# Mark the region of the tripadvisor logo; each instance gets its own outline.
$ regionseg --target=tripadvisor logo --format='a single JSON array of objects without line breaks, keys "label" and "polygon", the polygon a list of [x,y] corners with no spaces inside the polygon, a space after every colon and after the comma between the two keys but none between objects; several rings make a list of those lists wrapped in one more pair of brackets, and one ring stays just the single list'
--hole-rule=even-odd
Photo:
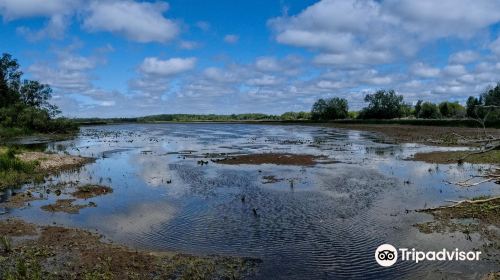
[{"label": "tripadvisor logo", "polygon": [[458,249],[451,250],[443,249],[439,251],[419,251],[414,248],[410,249],[406,248],[402,248],[396,249],[393,245],[387,244],[383,244],[378,247],[375,252],[375,259],[380,266],[389,267],[395,264],[398,259],[398,254],[400,257],[400,261],[409,261],[417,263],[423,261],[478,261],[481,253],[480,251],[461,251]]}]

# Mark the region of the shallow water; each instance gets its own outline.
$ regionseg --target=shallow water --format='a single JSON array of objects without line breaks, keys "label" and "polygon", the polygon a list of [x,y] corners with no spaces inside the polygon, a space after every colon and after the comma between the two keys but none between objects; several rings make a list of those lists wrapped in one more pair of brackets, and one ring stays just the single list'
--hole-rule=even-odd
[{"label": "shallow water", "polygon": [[[41,224],[57,224],[95,230],[115,242],[124,243],[137,248],[160,251],[174,251],[197,254],[216,254],[255,257],[263,260],[257,279],[330,279],[349,278],[380,279],[409,278],[432,279],[444,277],[474,279],[482,272],[493,270],[494,261],[464,262],[425,262],[417,264],[400,262],[390,268],[381,268],[374,260],[374,251],[378,245],[385,243],[422,250],[462,249],[480,248],[480,238],[474,235],[471,242],[463,233],[422,235],[412,224],[432,220],[432,216],[406,211],[445,204],[447,200],[458,200],[486,194],[500,195],[498,185],[487,183],[474,188],[462,188],[445,182],[455,182],[479,173],[480,165],[437,165],[405,160],[416,152],[444,149],[413,144],[402,145],[383,143],[372,133],[311,126],[234,124],[125,124],[82,128],[80,135],[73,140],[49,143],[48,150],[98,158],[95,162],[73,172],[68,172],[52,178],[45,185],[74,181],[110,185],[115,191],[111,194],[90,199],[98,207],[82,209],[79,214],[53,213],[43,212],[40,208],[56,199],[35,201],[23,209],[5,209],[4,217],[15,216]],[[208,159],[207,154],[239,154],[268,152],[322,155],[328,158],[315,166],[225,165],[212,162],[203,166],[196,164],[199,159]],[[284,181],[268,184],[263,176],[274,176]]]}]

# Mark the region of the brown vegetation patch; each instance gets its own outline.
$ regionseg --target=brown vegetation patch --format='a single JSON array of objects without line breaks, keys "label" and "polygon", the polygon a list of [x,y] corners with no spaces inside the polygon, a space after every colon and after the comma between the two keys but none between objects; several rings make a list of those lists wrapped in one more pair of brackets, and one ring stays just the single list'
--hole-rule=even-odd
[{"label": "brown vegetation patch", "polygon": [[418,228],[420,232],[427,234],[437,232],[441,233],[448,232],[461,232],[468,236],[472,233],[479,233],[483,238],[492,242],[489,246],[494,249],[500,249],[500,237],[497,231],[490,227],[500,228],[500,197],[488,198],[479,197],[475,199],[462,201],[458,202],[453,205],[419,210],[417,212],[429,213],[434,216],[434,221],[423,223],[413,225]]},{"label": "brown vegetation patch", "polygon": [[[470,143],[461,142],[466,138],[469,140],[478,140],[485,135],[483,129],[464,127],[450,127],[432,126],[410,125],[384,124],[349,124],[335,123],[327,125],[339,128],[367,131],[378,132],[382,134],[386,140],[393,141],[400,143],[419,143],[444,146],[457,146],[470,145]],[[500,138],[500,129],[487,129],[486,133],[496,138]]]},{"label": "brown vegetation patch", "polygon": [[35,235],[37,234],[37,230],[35,225],[28,223],[15,219],[8,219],[0,221],[0,236],[6,236],[13,237],[24,236]]},{"label": "brown vegetation patch", "polygon": [[496,198],[477,199],[462,201],[450,206],[418,210],[418,212],[422,212],[431,213],[435,217],[441,219],[469,219],[467,218],[477,219],[485,223],[500,226],[500,197],[494,197]]},{"label": "brown vegetation patch", "polygon": [[263,154],[253,154],[236,156],[216,161],[217,163],[226,164],[236,165],[243,164],[251,164],[256,165],[265,164],[288,165],[310,166],[317,164],[316,160],[321,157],[311,155],[299,154],[288,154],[266,153]]},{"label": "brown vegetation patch", "polygon": [[466,151],[440,151],[424,153],[419,153],[415,154],[412,160],[419,161],[423,161],[429,163],[452,164],[452,163],[465,162],[477,164],[500,164],[500,150],[493,150],[488,152],[477,154],[471,154],[470,156],[466,156],[472,152]]},{"label": "brown vegetation patch", "polygon": [[83,186],[79,186],[76,191],[72,193],[73,196],[80,199],[86,199],[102,195],[105,195],[113,192],[112,188],[107,186],[93,185],[85,185]]},{"label": "brown vegetation patch", "polygon": [[27,191],[22,193],[18,193],[9,197],[8,201],[7,201],[0,203],[0,207],[13,208],[19,208],[23,207],[28,203],[32,201],[38,200],[42,199],[38,196],[33,195],[30,191]]},{"label": "brown vegetation patch", "polygon": [[81,209],[89,207],[96,207],[95,203],[90,202],[87,204],[72,204],[77,200],[73,199],[61,199],[56,201],[56,203],[47,205],[41,207],[42,210],[50,212],[64,212],[70,214],[78,214],[80,210]]},{"label": "brown vegetation patch", "polygon": [[[0,279],[242,279],[254,274],[257,261],[243,258],[221,257],[216,256],[200,257],[178,254],[148,252],[133,250],[125,247],[102,242],[99,236],[83,230],[52,226],[40,227],[40,233],[37,240],[27,240],[7,251],[0,252]],[[26,226],[35,227],[32,225],[26,224]],[[7,237],[14,236],[8,234]]]},{"label": "brown vegetation patch", "polygon": [[88,163],[93,161],[95,159],[76,156],[55,154],[39,152],[24,152],[16,156],[21,160],[27,162],[36,161],[40,164],[37,167],[38,171],[54,173],[55,172],[71,169],[78,168]]}]

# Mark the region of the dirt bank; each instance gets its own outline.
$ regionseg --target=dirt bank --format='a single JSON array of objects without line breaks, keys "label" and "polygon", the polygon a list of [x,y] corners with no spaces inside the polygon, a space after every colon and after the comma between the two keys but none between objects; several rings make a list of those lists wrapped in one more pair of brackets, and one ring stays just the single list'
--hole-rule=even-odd
[{"label": "dirt bank", "polygon": [[0,190],[5,188],[17,186],[27,182],[38,181],[42,181],[48,175],[56,174],[62,171],[79,168],[88,163],[93,161],[95,159],[76,156],[65,155],[37,152],[20,151],[0,146],[0,156],[2,160],[2,165],[0,169]]},{"label": "dirt bank", "polygon": [[262,154],[254,154],[235,156],[223,159],[217,160],[214,162],[221,164],[229,164],[233,165],[246,164],[258,165],[265,164],[288,165],[311,166],[316,164],[318,159],[321,159],[321,157],[311,155],[297,154],[289,154],[267,153]]},{"label": "dirt bank", "polygon": [[428,163],[432,163],[449,164],[463,162],[478,164],[500,164],[500,150],[494,150],[485,153],[479,154],[472,154],[468,156],[467,155],[473,152],[463,151],[451,151],[439,152],[419,153],[415,154],[412,160],[423,161]]},{"label": "dirt bank", "polygon": [[[254,273],[259,261],[251,259],[213,256],[201,257],[171,253],[160,253],[139,251],[124,247],[103,242],[99,236],[83,230],[52,226],[37,226],[17,220],[5,220],[0,222],[0,232],[5,240],[9,240],[13,237],[26,236],[35,236],[30,239],[26,239],[13,243],[9,241],[3,242],[0,254],[0,279],[242,279]],[[18,230],[5,231],[1,229],[10,228],[14,224]]]},{"label": "dirt bank", "polygon": [[[484,133],[483,129],[463,127],[449,127],[427,126],[405,125],[377,124],[348,124],[332,123],[325,126],[347,129],[376,132],[379,133],[387,142],[408,143],[419,143],[444,146],[464,146],[463,137],[470,139],[478,139],[485,134]],[[500,129],[487,129],[487,133],[497,138],[500,138]]]},{"label": "dirt bank", "polygon": [[60,171],[73,169],[81,167],[86,164],[93,161],[95,159],[76,156],[56,154],[51,153],[35,152],[24,152],[17,155],[20,160],[28,162],[33,161],[38,162],[37,171],[42,172],[56,173]]}]

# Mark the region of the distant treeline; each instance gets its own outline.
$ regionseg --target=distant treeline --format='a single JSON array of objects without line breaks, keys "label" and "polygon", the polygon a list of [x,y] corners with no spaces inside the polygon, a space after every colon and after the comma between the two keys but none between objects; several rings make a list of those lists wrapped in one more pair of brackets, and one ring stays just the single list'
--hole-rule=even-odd
[{"label": "distant treeline", "polygon": [[403,118],[410,119],[465,119],[480,120],[483,122],[496,122],[500,121],[500,83],[494,87],[487,89],[478,97],[469,97],[465,107],[457,102],[451,102],[445,101],[438,104],[421,100],[418,101],[415,106],[404,102],[403,96],[398,94],[393,90],[380,90],[372,94],[365,95],[364,101],[369,104],[359,112],[349,112],[348,101],[343,98],[320,99],[315,102],[312,108],[311,115],[311,120],[322,121],[326,121],[344,119],[360,119],[364,120],[371,119],[377,120],[384,119],[399,119]]},{"label": "distant treeline", "polygon": [[3,54],[0,58],[0,137],[6,137],[37,132],[44,133],[65,133],[77,130],[76,124],[69,120],[55,117],[60,113],[57,107],[49,103],[51,96],[52,90],[48,85],[42,84],[37,81],[22,79],[23,73],[19,70],[20,66],[17,61],[9,54]]},{"label": "distant treeline", "polygon": [[420,100],[414,105],[405,103],[402,95],[398,95],[394,90],[381,90],[365,96],[364,100],[368,103],[366,107],[357,112],[349,111],[348,100],[340,98],[319,99],[314,103],[310,112],[287,112],[280,115],[257,114],[253,113],[224,115],[210,114],[165,114],[134,118],[88,119],[74,119],[81,124],[93,124],[135,122],[196,122],[209,121],[214,122],[247,121],[322,122],[329,121],[357,123],[394,123],[440,125],[476,126],[481,122],[489,126],[500,127],[500,83],[495,87],[488,89],[478,97],[469,97],[465,107],[458,103],[445,101],[437,104]]}]

